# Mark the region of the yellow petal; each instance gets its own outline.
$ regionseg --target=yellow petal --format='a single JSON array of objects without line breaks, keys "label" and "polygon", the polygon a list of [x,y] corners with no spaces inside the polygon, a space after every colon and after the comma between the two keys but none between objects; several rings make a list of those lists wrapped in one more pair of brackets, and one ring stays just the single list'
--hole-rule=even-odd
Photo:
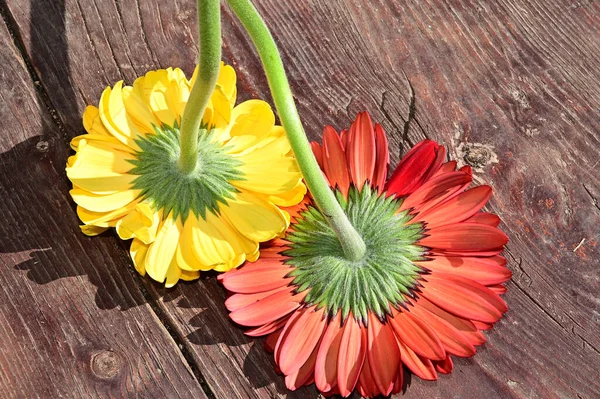
[{"label": "yellow petal", "polygon": [[100,227],[92,225],[81,225],[80,228],[82,232],[86,235],[91,236],[95,236],[100,234],[107,230],[107,228],[105,227]]},{"label": "yellow petal", "polygon": [[155,240],[160,218],[158,212],[155,212],[149,203],[145,202],[142,202],[137,204],[135,208],[116,223],[116,230],[121,239],[128,240],[126,239],[136,238],[147,244],[151,243]]},{"label": "yellow petal", "polygon": [[134,264],[135,269],[143,276],[146,274],[145,262],[149,246],[145,244],[141,241],[135,238],[132,242],[130,249],[130,254]]},{"label": "yellow petal", "polygon": [[87,106],[84,112],[83,117],[83,123],[84,127],[89,134],[98,135],[110,136],[110,133],[106,129],[103,124],[101,120],[98,107],[92,106]]},{"label": "yellow petal", "polygon": [[148,104],[140,95],[141,90],[137,91],[134,88],[136,84],[139,84],[139,78],[134,83],[134,87],[127,86],[122,89],[122,96],[124,105],[128,115],[137,126],[145,133],[154,133],[154,126],[160,126],[160,121],[153,113]]},{"label": "yellow petal", "polygon": [[174,258],[171,263],[171,264],[168,269],[165,278],[165,286],[166,288],[170,288],[174,286],[179,280],[180,277],[182,273],[182,271],[177,265],[175,258]]},{"label": "yellow petal", "polygon": [[185,281],[191,281],[195,280],[199,278],[200,274],[198,271],[191,271],[181,270],[181,274],[180,279],[184,280]]},{"label": "yellow petal", "polygon": [[193,250],[193,240],[192,231],[196,223],[193,215],[190,215],[185,222],[181,231],[180,240],[176,253],[176,260],[177,264],[182,270],[191,272],[199,270],[200,265],[196,259]]},{"label": "yellow petal", "polygon": [[136,85],[139,85],[139,91],[154,114],[163,124],[173,126],[178,117],[176,113],[177,108],[172,99],[172,93],[170,93],[170,86],[169,71],[165,70],[149,71],[143,78],[137,79],[134,83],[134,90]]},{"label": "yellow petal", "polygon": [[280,194],[272,195],[268,196],[268,200],[274,204],[278,206],[287,207],[299,204],[307,193],[306,185],[300,180],[296,187],[289,191]]},{"label": "yellow petal", "polygon": [[244,254],[240,254],[233,260],[229,262],[215,266],[214,270],[220,272],[225,272],[237,267],[240,265],[246,260],[246,256]]},{"label": "yellow petal", "polygon": [[237,194],[235,199],[228,201],[228,206],[222,206],[221,210],[237,230],[249,239],[260,242],[267,241],[276,237],[286,229],[288,224],[285,216],[281,210],[266,200],[250,193],[241,191],[243,192]]},{"label": "yellow petal", "polygon": [[127,174],[134,166],[129,162],[135,158],[130,154],[122,151],[124,145],[105,142],[81,140],[78,147],[78,152],[75,159],[70,159],[66,171],[67,175],[74,185],[96,194],[111,194],[120,191],[128,190],[136,176]]},{"label": "yellow petal", "polygon": [[266,102],[259,100],[249,100],[235,107],[232,112],[230,124],[224,130],[217,130],[219,140],[224,141],[230,139],[227,143],[231,147],[229,151],[231,153],[240,152],[255,144],[268,135],[275,122],[275,118],[270,106]]},{"label": "yellow petal", "polygon": [[185,75],[182,70],[178,68],[176,68],[169,70],[170,86],[169,95],[170,93],[170,100],[172,103],[171,107],[177,116],[179,121],[181,116],[182,116],[189,97],[190,91]]},{"label": "yellow petal", "polygon": [[109,212],[125,206],[136,199],[140,195],[140,190],[132,190],[120,191],[113,194],[103,195],[95,194],[80,188],[75,188],[70,191],[70,194],[75,202],[79,205],[89,210],[96,212]]},{"label": "yellow petal", "polygon": [[236,74],[234,68],[229,65],[225,65],[222,61],[218,79],[217,86],[220,90],[225,96],[227,98],[231,108],[233,108],[235,104],[237,92],[236,83]]},{"label": "yellow petal", "polygon": [[146,271],[150,277],[159,282],[164,282],[168,271],[175,254],[179,240],[179,229],[175,220],[169,215],[164,220],[158,231],[155,241],[150,245],[145,263]]},{"label": "yellow petal", "polygon": [[216,216],[209,212],[206,220],[192,216],[187,219],[192,221],[191,230],[193,256],[197,259],[198,263],[195,269],[204,270],[209,270],[220,264],[232,261],[237,255],[228,241],[220,232],[215,225],[220,222]]},{"label": "yellow petal", "polygon": [[[70,145],[73,150],[78,151],[78,148],[81,141],[89,142],[92,141],[97,141],[106,142],[114,144],[121,144],[114,136],[102,134],[83,134],[85,135],[76,136],[71,140]],[[131,149],[127,147],[126,152],[132,153]]]},{"label": "yellow petal", "polygon": [[134,209],[137,204],[138,200],[136,200],[123,207],[109,212],[94,212],[86,209],[80,206],[77,207],[77,213],[82,222],[87,225],[95,225],[101,227],[114,227],[119,219]]},{"label": "yellow petal", "polygon": [[210,102],[212,111],[210,121],[203,118],[203,122],[208,125],[217,128],[221,128],[226,126],[230,123],[232,110],[229,100],[218,85],[211,96]]},{"label": "yellow petal", "polygon": [[105,128],[115,137],[121,142],[135,150],[140,150],[134,140],[143,134],[128,116],[123,102],[122,89],[122,80],[113,87],[105,89],[101,97],[99,111],[102,122]]}]

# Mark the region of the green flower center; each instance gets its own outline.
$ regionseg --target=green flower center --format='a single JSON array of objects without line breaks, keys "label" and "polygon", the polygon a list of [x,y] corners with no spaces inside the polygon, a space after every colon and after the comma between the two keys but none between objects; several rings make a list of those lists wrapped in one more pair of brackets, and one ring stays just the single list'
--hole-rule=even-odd
[{"label": "green flower center", "polygon": [[365,256],[359,262],[346,259],[336,234],[316,208],[309,206],[307,210],[301,213],[298,222],[286,239],[291,242],[290,249],[283,253],[291,258],[286,262],[296,268],[290,275],[299,292],[310,290],[304,301],[324,308],[331,317],[341,310],[344,320],[351,311],[356,319],[366,324],[368,312],[373,312],[382,320],[390,310],[390,305],[397,308],[405,303],[418,286],[419,276],[427,271],[413,262],[425,259],[426,249],[415,244],[423,235],[423,224],[410,222],[412,216],[406,211],[398,212],[402,201],[380,195],[366,184],[361,192],[352,187],[346,201],[339,191],[335,194],[353,225],[364,240],[367,248]]},{"label": "green flower center", "polygon": [[215,141],[214,130],[201,129],[198,138],[198,161],[195,170],[188,174],[181,172],[178,166],[180,152],[179,127],[176,123],[174,127],[167,126],[155,127],[155,134],[149,134],[135,141],[141,149],[136,154],[136,160],[130,161],[136,166],[128,173],[140,176],[133,181],[133,188],[141,190],[141,196],[150,199],[157,211],[162,209],[165,216],[172,212],[174,218],[181,217],[184,222],[191,212],[205,219],[207,210],[218,214],[219,203],[226,204],[227,200],[234,198],[234,194],[238,192],[231,182],[245,179],[241,169],[242,162],[226,154],[226,147]]}]

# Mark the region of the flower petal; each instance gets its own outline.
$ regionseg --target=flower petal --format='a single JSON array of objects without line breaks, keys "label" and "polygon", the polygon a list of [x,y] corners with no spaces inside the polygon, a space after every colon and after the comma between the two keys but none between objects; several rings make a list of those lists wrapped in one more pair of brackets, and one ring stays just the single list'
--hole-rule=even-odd
[{"label": "flower petal", "polygon": [[344,325],[340,346],[337,365],[337,383],[341,396],[347,396],[353,391],[355,387],[366,357],[367,347],[367,338],[366,329],[360,327],[358,323],[350,313]]},{"label": "flower petal", "polygon": [[349,171],[346,162],[346,158],[339,136],[331,126],[326,126],[323,132],[323,170],[329,181],[330,185],[334,188],[339,188],[345,197],[347,196],[350,183]]},{"label": "flower petal", "polygon": [[76,187],[69,192],[75,202],[79,205],[94,212],[110,212],[126,206],[140,196],[140,190],[132,190],[118,191],[112,194],[108,194],[104,195],[100,194],[95,194],[85,190]]},{"label": "flower petal", "polygon": [[381,125],[377,124],[375,126],[376,156],[376,161],[372,185],[379,189],[379,193],[384,189],[387,176],[387,169],[389,161],[388,141]]},{"label": "flower petal", "polygon": [[496,294],[487,288],[471,280],[457,276],[444,273],[433,273],[426,276],[426,282],[421,283],[426,287],[422,290],[421,295],[440,307],[460,317],[468,319],[492,323],[498,321],[507,308],[503,300]]},{"label": "flower petal", "polygon": [[491,226],[474,223],[454,223],[434,228],[426,232],[427,236],[421,239],[418,243],[424,246],[441,250],[447,250],[455,252],[486,251],[490,250],[501,249],[508,241],[507,236],[500,230]]},{"label": "flower petal", "polygon": [[155,212],[151,205],[146,202],[142,202],[137,204],[135,208],[116,223],[116,229],[117,233],[121,239],[125,240],[133,238],[138,238],[144,243],[148,244],[154,241],[160,221],[158,212]]},{"label": "flower petal", "polygon": [[420,356],[401,341],[397,341],[401,355],[402,361],[406,367],[410,369],[417,376],[422,379],[432,381],[437,380],[437,373],[430,359]]},{"label": "flower petal", "polygon": [[388,181],[386,191],[394,194],[398,197],[403,197],[412,193],[423,184],[430,171],[436,165],[437,157],[440,147],[435,141],[429,140],[423,140],[411,149],[401,160]]},{"label": "flower petal", "polygon": [[274,321],[289,314],[299,307],[301,299],[306,295],[298,295],[292,296],[289,291],[284,290],[275,293],[265,298],[243,308],[230,313],[230,318],[235,322],[241,325],[253,327],[263,325]]},{"label": "flower petal", "polygon": [[427,223],[428,228],[432,228],[464,221],[477,213],[487,202],[491,196],[492,192],[491,187],[484,185],[466,191],[458,195],[447,201],[443,202],[426,212],[421,212],[416,216],[415,221],[423,221]]},{"label": "flower petal", "polygon": [[336,316],[330,321],[321,341],[315,365],[315,383],[318,389],[322,392],[331,391],[337,384],[337,362],[343,331],[341,325],[341,314],[339,311]]},{"label": "flower petal", "polygon": [[400,361],[400,352],[390,323],[382,324],[373,313],[369,313],[367,354],[372,373],[373,379],[381,394],[385,396],[389,395],[393,389],[396,375],[399,371]]},{"label": "flower petal", "polygon": [[278,365],[283,374],[288,375],[296,372],[310,357],[321,338],[326,324],[326,320],[324,316],[324,307],[316,311],[316,307],[301,309],[301,314],[297,321],[288,332],[288,335],[281,348]]},{"label": "flower petal", "polygon": [[367,112],[360,112],[351,126],[348,135],[348,141],[345,150],[351,182],[360,190],[366,181],[373,182],[373,176],[375,169],[376,148],[374,128],[370,116]]},{"label": "flower petal", "polygon": [[435,331],[428,325],[409,311],[394,312],[394,316],[389,319],[391,324],[398,339],[409,347],[418,354],[423,357],[435,360],[441,360],[445,358],[446,354],[442,345]]},{"label": "flower petal", "polygon": [[149,247],[145,263],[146,271],[150,277],[159,282],[164,282],[167,276],[179,242],[180,230],[176,224],[181,223],[177,221],[170,215],[163,220],[162,224],[159,228],[155,241]]},{"label": "flower petal", "polygon": [[246,192],[242,192],[237,194],[236,198],[228,201],[228,206],[222,206],[221,210],[237,230],[246,237],[254,241],[263,242],[274,238],[283,232],[287,228],[288,222],[283,212],[274,205],[263,199],[255,195]]}]

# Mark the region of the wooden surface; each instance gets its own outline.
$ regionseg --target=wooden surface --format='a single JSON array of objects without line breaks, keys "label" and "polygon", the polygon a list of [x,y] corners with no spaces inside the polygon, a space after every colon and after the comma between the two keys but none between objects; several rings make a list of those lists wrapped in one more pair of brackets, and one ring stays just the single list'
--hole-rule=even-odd
[{"label": "wooden surface", "polygon": [[[412,378],[404,398],[600,398],[600,179],[600,4],[591,0],[409,1],[316,0],[303,2],[256,1],[279,43],[307,132],[316,139],[325,124],[346,128],[360,110],[368,110],[388,131],[393,164],[411,144],[427,136],[446,145],[452,157],[475,167],[476,181],[493,185],[495,193],[487,209],[499,214],[510,240],[506,254],[514,275],[505,298],[511,310],[487,335],[488,341],[472,359],[456,359],[454,372],[434,383]],[[80,115],[87,104],[96,104],[104,87],[122,79],[129,83],[152,68],[179,66],[190,74],[197,56],[194,0],[0,0],[0,131],[0,390],[8,398],[105,397],[318,398],[314,386],[288,393],[259,341],[252,341],[228,321],[223,303],[226,294],[210,273],[199,281],[167,290],[135,274],[123,244],[112,233],[89,239],[81,234],[64,171],[70,138],[83,132]],[[224,58],[237,69],[240,98],[270,98],[264,76],[249,41],[228,8],[223,6]]]}]

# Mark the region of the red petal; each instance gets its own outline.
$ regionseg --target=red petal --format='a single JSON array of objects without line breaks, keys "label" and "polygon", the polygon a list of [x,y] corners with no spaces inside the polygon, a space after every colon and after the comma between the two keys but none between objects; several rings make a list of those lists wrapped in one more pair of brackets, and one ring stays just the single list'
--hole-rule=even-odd
[{"label": "red petal", "polygon": [[432,256],[429,261],[415,262],[417,264],[432,271],[452,274],[473,280],[483,285],[490,285],[502,283],[510,279],[512,272],[502,265],[506,263],[503,257],[497,256],[489,258],[467,257],[454,257]]},{"label": "red petal", "polygon": [[289,317],[287,322],[282,330],[280,330],[280,333],[275,345],[274,346],[274,359],[277,366],[279,369],[279,364],[281,348],[287,338],[289,332],[301,315],[302,314],[301,309],[292,313]]},{"label": "red petal", "polygon": [[382,324],[373,313],[369,313],[368,328],[368,339],[367,354],[372,370],[372,375],[378,388],[380,393],[385,396],[389,395],[393,389],[396,376],[399,370],[400,360],[400,354],[393,331],[389,324]]},{"label": "red petal", "polygon": [[[468,338],[458,329],[448,321],[442,318],[420,306],[423,301],[422,297],[410,311],[413,313],[435,330],[443,346],[447,352],[460,357],[469,357],[474,355],[476,351],[475,348]],[[446,314],[452,318],[459,319],[452,315]],[[439,312],[443,312],[442,310],[438,308]]]},{"label": "red petal", "polygon": [[408,312],[397,312],[393,317],[389,319],[399,341],[401,341],[418,354],[424,357],[431,359],[440,360],[446,357],[445,351],[435,331],[431,329],[428,325],[418,318]]},{"label": "red petal", "polygon": [[493,326],[493,324],[481,322],[479,321],[472,321],[472,322],[478,330],[488,330],[492,328]]},{"label": "red petal", "polygon": [[506,287],[502,285],[498,284],[499,285],[491,285],[486,288],[488,288],[492,291],[498,295],[502,295],[506,293],[507,291]]},{"label": "red petal", "polygon": [[392,394],[397,394],[402,390],[403,386],[403,380],[404,370],[402,366],[402,364],[400,364],[399,371],[397,375],[397,376]]},{"label": "red petal", "polygon": [[252,267],[245,267],[241,269],[236,273],[222,280],[223,285],[230,291],[242,294],[251,294],[274,290],[283,286],[286,286],[294,280],[294,277],[284,278],[295,268],[276,262],[263,262],[259,265],[247,265]]},{"label": "red petal", "polygon": [[283,328],[289,319],[289,317],[283,318],[256,328],[246,331],[245,335],[256,337],[271,334],[274,332]]},{"label": "red petal", "polygon": [[286,339],[281,348],[279,360],[278,364],[283,374],[288,375],[294,373],[299,370],[308,359],[320,340],[327,321],[323,316],[324,308],[315,311],[315,307],[303,309],[301,315],[297,321],[289,331]]},{"label": "red petal", "polygon": [[430,359],[422,357],[418,355],[402,342],[398,341],[398,344],[401,355],[402,361],[414,374],[418,376],[422,379],[432,381],[437,380],[437,374],[433,365]]},{"label": "red petal", "polygon": [[264,324],[270,323],[278,319],[287,315],[299,307],[302,300],[306,295],[307,292],[291,296],[288,291],[281,291],[273,294],[264,299],[247,306],[243,308],[230,313],[230,318],[235,322],[241,325],[252,327],[260,326]]},{"label": "red petal", "polygon": [[348,396],[353,390],[356,384],[366,356],[367,339],[366,334],[366,329],[360,327],[352,315],[347,318],[343,331],[340,346],[337,365],[338,373],[337,378],[338,388],[342,396]]},{"label": "red petal", "polygon": [[387,175],[387,168],[389,161],[388,141],[384,131],[380,124],[375,124],[376,162],[372,185],[379,189],[380,193],[384,188]]},{"label": "red petal", "polygon": [[[437,176],[432,178],[409,195],[403,202],[400,209],[405,210],[413,208],[416,210],[424,212],[427,206],[431,207],[443,200],[445,200],[466,184],[470,183],[472,178],[466,173],[458,171]],[[434,200],[431,205],[426,203]]]},{"label": "red petal", "polygon": [[[269,335],[266,339],[264,345],[265,350],[269,353],[273,353],[276,345],[282,332],[282,330],[277,330]],[[287,320],[290,318],[286,319]]]},{"label": "red petal", "polygon": [[323,336],[317,357],[315,368],[315,383],[318,389],[322,392],[331,391],[337,384],[337,360],[343,331],[341,327],[341,313],[338,313],[330,322]]},{"label": "red petal", "polygon": [[453,368],[453,362],[449,355],[447,358],[441,361],[438,361],[434,362],[435,367],[437,371],[443,374],[449,374],[452,372]]},{"label": "red petal", "polygon": [[346,148],[346,156],[352,183],[360,190],[366,181],[373,182],[373,175],[375,168],[375,159],[376,155],[375,136],[373,125],[370,117],[367,112],[360,112],[351,126],[348,136],[348,142]]},{"label": "red petal", "polygon": [[507,309],[506,305],[502,299],[496,294],[484,286],[471,280],[445,273],[433,273],[425,277],[426,282],[423,282],[422,296],[426,298],[438,306],[460,317],[472,320],[476,320],[493,323],[500,319],[502,315]]},{"label": "red petal", "polygon": [[437,143],[431,140],[423,140],[410,150],[401,160],[388,182],[386,189],[389,193],[394,194],[398,197],[402,197],[412,193],[424,183],[424,178],[427,176],[430,169],[437,159],[437,154],[440,147]]},{"label": "red petal", "polygon": [[426,222],[428,228],[432,228],[454,223],[461,222],[476,214],[487,202],[491,196],[492,192],[491,187],[483,185],[466,191],[448,200],[425,212],[419,213],[414,221],[422,221]]},{"label": "red petal", "polygon": [[500,224],[501,220],[497,215],[490,213],[485,212],[477,213],[470,218],[466,220],[466,222],[483,224],[491,226],[496,227]]},{"label": "red petal", "polygon": [[280,287],[270,291],[261,292],[254,294],[235,294],[231,296],[225,301],[225,305],[227,309],[231,312],[241,309],[265,298],[278,292],[285,290],[289,292],[289,296],[292,298],[295,287]]},{"label": "red petal", "polygon": [[312,378],[314,374],[315,370],[315,363],[317,356],[318,348],[317,344],[306,362],[301,366],[299,370],[292,374],[286,375],[285,379],[286,387],[293,391],[305,385],[312,383]]},{"label": "red petal", "polygon": [[366,357],[363,364],[362,370],[361,370],[357,386],[359,392],[363,397],[367,397],[372,398],[378,396],[379,392],[378,388],[375,382],[368,357]]},{"label": "red petal", "polygon": [[434,175],[435,176],[442,174],[453,172],[456,170],[457,162],[455,161],[450,161],[445,163],[438,169]]},{"label": "red petal", "polygon": [[426,232],[427,236],[420,240],[419,244],[426,247],[457,252],[484,251],[494,250],[502,248],[508,241],[508,237],[500,230],[494,227],[473,223],[466,223],[456,223],[434,228]]},{"label": "red petal", "polygon": [[329,182],[332,187],[338,187],[346,197],[350,183],[349,173],[343,148],[339,137],[335,131],[331,126],[326,126],[323,132],[323,166],[323,170],[328,178]]},{"label": "red petal", "polygon": [[344,151],[347,147],[348,139],[348,131],[349,130],[345,129],[340,132],[340,138]]},{"label": "red petal", "polygon": [[322,146],[318,143],[314,141],[313,140],[310,144],[314,155],[318,163],[320,168],[323,170],[323,151]]}]

